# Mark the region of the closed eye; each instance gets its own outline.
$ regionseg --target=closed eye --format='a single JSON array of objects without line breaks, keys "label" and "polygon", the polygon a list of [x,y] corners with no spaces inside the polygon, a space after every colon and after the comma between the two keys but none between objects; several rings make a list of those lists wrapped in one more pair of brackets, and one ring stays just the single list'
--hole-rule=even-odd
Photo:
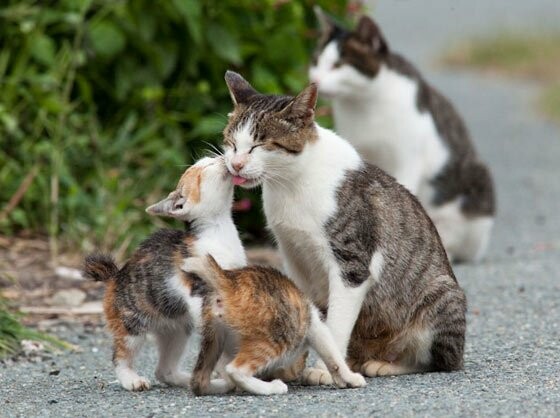
[{"label": "closed eye", "polygon": [[252,146],[249,151],[248,153],[250,154],[255,148],[265,145],[263,144],[258,144],[253,146]]}]

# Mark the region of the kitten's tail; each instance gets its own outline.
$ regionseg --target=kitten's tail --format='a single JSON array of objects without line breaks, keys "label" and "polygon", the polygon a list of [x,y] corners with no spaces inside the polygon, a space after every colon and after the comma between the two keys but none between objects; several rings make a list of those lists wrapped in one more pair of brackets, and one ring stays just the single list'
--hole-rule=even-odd
[{"label": "kitten's tail", "polygon": [[104,254],[90,254],[85,258],[83,272],[84,277],[96,281],[100,281],[104,282],[115,279],[116,276],[119,270],[114,260],[111,256]]},{"label": "kitten's tail", "polygon": [[222,288],[227,278],[223,269],[221,268],[212,255],[208,254],[204,257],[191,257],[186,259],[183,264],[182,268],[185,272],[197,274],[199,276],[215,290]]}]

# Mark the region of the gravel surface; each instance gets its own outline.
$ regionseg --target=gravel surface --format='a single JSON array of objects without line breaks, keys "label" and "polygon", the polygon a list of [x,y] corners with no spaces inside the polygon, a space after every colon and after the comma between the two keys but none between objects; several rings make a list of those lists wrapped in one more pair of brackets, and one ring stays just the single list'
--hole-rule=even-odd
[{"label": "gravel surface", "polygon": [[[560,412],[560,283],[558,269],[560,262],[560,218],[557,213],[560,203],[560,130],[539,118],[532,108],[537,93],[533,86],[463,73],[450,73],[430,66],[442,48],[455,40],[504,27],[540,28],[558,21],[560,17],[560,2],[555,0],[450,2],[446,0],[408,1],[379,1],[374,10],[393,44],[420,64],[428,78],[450,97],[465,116],[482,155],[490,164],[498,182],[499,216],[489,258],[479,266],[456,266],[456,273],[469,298],[468,331],[465,371],[451,374],[437,373],[386,378],[369,379],[367,388],[341,391],[330,388],[311,388],[292,386],[288,395],[264,398],[245,395],[195,398],[186,390],[156,385],[147,393],[127,393],[117,384],[110,363],[109,339],[102,329],[72,324],[57,332],[82,347],[83,352],[56,356],[37,363],[23,362],[0,367],[0,416],[40,416],[63,417],[94,416],[399,416],[558,416]],[[140,358],[138,369],[151,378],[155,364],[153,345]],[[191,366],[196,344],[187,359],[186,368]]]}]

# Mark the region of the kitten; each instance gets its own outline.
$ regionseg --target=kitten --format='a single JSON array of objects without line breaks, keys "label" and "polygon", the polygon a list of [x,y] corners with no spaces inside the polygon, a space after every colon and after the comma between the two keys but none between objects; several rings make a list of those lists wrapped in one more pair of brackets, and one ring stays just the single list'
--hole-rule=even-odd
[{"label": "kitten", "polygon": [[[466,299],[454,275],[435,227],[418,201],[408,190],[378,168],[363,161],[351,145],[333,132],[314,124],[314,108],[318,90],[313,83],[295,97],[260,94],[238,74],[228,71],[225,78],[235,106],[224,132],[225,160],[235,182],[243,187],[263,186],[263,201],[267,223],[277,241],[288,277],[327,315],[326,323],[340,350],[354,370],[369,376],[394,375],[426,371],[449,371],[461,369],[463,365]],[[305,376],[309,383],[330,383],[330,376],[322,363],[319,368],[306,370]]]},{"label": "kitten", "polygon": [[[338,387],[363,387],[366,383],[362,376],[351,372],[340,353],[326,325],[322,322],[318,311],[292,282],[275,269],[255,266],[234,270],[223,270],[211,255],[204,258],[188,258],[183,265],[183,270],[200,275],[209,285],[210,290],[205,296],[202,310],[203,338],[191,385],[196,395],[228,392],[235,387],[258,395],[287,394],[287,385],[279,379],[268,382],[256,378],[255,374],[262,374],[292,362],[302,354],[308,345],[315,349],[325,363]],[[225,365],[224,381],[209,379],[220,358]]]},{"label": "kitten", "polygon": [[202,297],[208,287],[202,280],[181,270],[183,260],[194,255],[210,253],[227,269],[246,266],[246,257],[231,216],[231,208],[233,197],[233,185],[222,158],[204,158],[188,169],[181,178],[176,189],[165,199],[149,207],[146,211],[153,215],[170,216],[190,223],[186,231],[164,229],[156,232],[143,242],[120,271],[111,257],[100,255],[89,255],[85,261],[85,277],[106,283],[104,309],[109,328],[114,338],[113,362],[119,382],[127,390],[140,391],[149,389],[150,384],[147,378],[139,376],[133,368],[133,362],[148,333],[155,334],[159,350],[159,360],[155,375],[158,380],[170,385],[187,386],[191,376],[178,369],[187,341],[193,329],[200,325]]},{"label": "kitten", "polygon": [[377,25],[369,17],[363,16],[353,32],[339,26],[317,7],[316,12],[322,27],[322,35],[309,72],[311,81],[317,84],[321,95],[332,100],[336,131],[351,142],[365,160],[378,166],[393,176],[417,196],[436,225],[449,256],[453,261],[479,261],[486,251],[495,214],[495,199],[492,179],[488,168],[479,159],[463,121],[451,103],[425,80],[415,67],[404,58],[392,52]]}]

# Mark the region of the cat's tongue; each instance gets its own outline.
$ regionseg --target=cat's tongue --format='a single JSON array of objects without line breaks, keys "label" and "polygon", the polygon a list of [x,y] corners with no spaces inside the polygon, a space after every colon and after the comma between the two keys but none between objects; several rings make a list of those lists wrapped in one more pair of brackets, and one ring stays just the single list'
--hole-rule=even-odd
[{"label": "cat's tongue", "polygon": [[233,184],[236,185],[241,185],[247,182],[247,179],[243,177],[239,176],[233,176]]}]

